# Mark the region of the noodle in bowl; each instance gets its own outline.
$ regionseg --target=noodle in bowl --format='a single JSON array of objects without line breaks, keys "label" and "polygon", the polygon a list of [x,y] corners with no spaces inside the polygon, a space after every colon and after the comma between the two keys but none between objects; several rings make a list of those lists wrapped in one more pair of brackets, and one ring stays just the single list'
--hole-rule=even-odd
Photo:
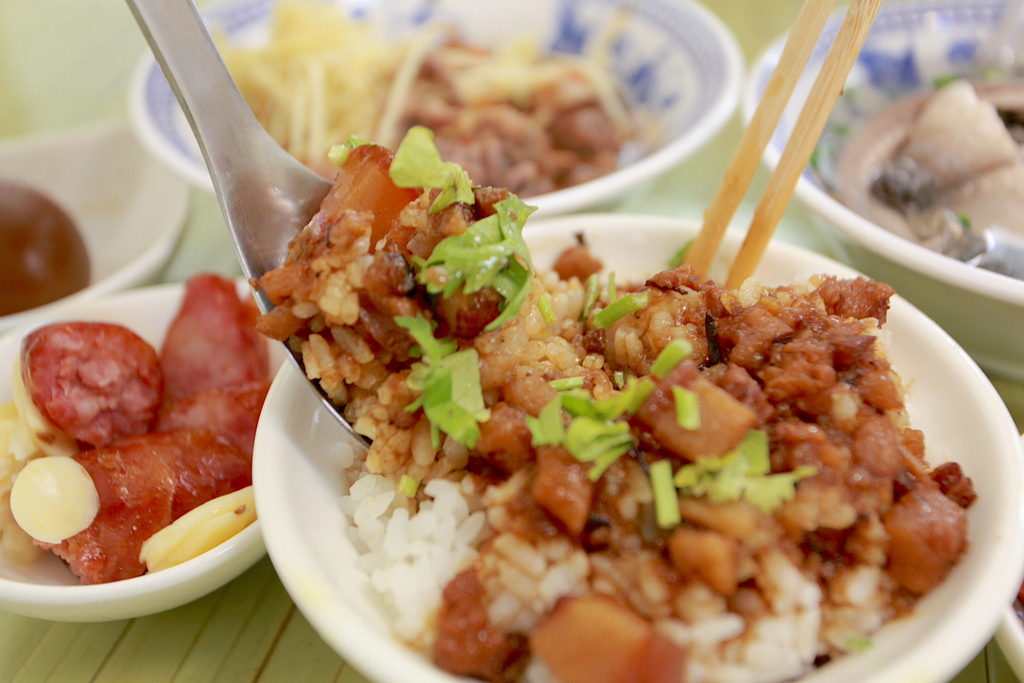
[{"label": "noodle in bowl", "polygon": [[[514,3],[480,3],[467,0],[444,0],[440,2],[332,2],[360,19],[375,21],[389,32],[386,38],[400,37],[418,30],[425,14],[458,28],[466,43],[498,48],[527,35],[536,40],[542,52],[578,54],[595,50],[624,7],[628,11],[610,51],[609,69],[630,109],[644,113],[646,141],[622,147],[617,170],[580,184],[531,196],[529,201],[545,214],[562,213],[609,203],[637,185],[656,178],[699,150],[725,125],[737,106],[743,71],[742,54],[734,37],[719,19],[696,0],[659,0],[641,3],[597,0],[531,0]],[[196,141],[153,57],[146,55],[137,68],[129,97],[131,121],[139,140],[157,157],[197,187],[212,191],[212,185]],[[204,13],[216,35],[239,45],[259,45],[266,40],[273,0],[229,0],[212,6]]]},{"label": "noodle in bowl", "polygon": [[[433,572],[448,572],[481,523],[478,512],[466,507],[458,487],[435,481],[431,511],[421,511],[407,524],[434,528],[415,571],[371,571],[395,566],[387,557],[411,552],[388,539],[404,521],[393,517],[387,526],[374,522],[387,506],[387,495],[372,481],[357,482],[350,491],[344,469],[352,461],[352,448],[331,416],[321,409],[302,375],[289,366],[275,380],[258,430],[254,463],[254,485],[269,554],[290,595],[324,639],[353,665],[375,681],[455,681],[397,639],[391,629],[415,631],[421,596],[438,593],[447,581]],[[1021,447],[1014,427],[1001,402],[980,371],[948,336],[898,297],[892,303],[887,327],[891,330],[890,358],[907,385],[907,405],[913,425],[924,432],[932,465],[949,459],[960,463],[977,488],[978,500],[969,510],[970,549],[945,582],[915,605],[911,613],[881,628],[865,651],[843,657],[809,674],[807,681],[946,679],[963,667],[992,634],[1003,608],[1018,587],[1024,549],[1017,521],[1020,509]],[[671,220],[628,216],[586,216],[530,223],[526,235],[538,272],[549,269],[556,256],[583,232],[591,249],[622,281],[635,280],[663,269],[665,258],[696,232],[696,226]],[[755,277],[768,286],[791,283],[822,272],[849,277],[852,272],[826,259],[786,245],[773,244]],[[539,592],[572,579],[574,567],[569,555],[538,581]],[[811,586],[797,576],[788,577],[796,591],[780,590],[792,602],[806,601]],[[776,644],[765,642],[766,663],[782,654]],[[361,545],[375,536],[381,537],[380,550],[370,553]],[[389,590],[395,597],[390,607],[381,595]],[[793,642],[806,647],[795,626]],[[725,252],[733,253],[739,244],[731,239]],[[351,530],[353,517],[359,523],[358,535]]]}]

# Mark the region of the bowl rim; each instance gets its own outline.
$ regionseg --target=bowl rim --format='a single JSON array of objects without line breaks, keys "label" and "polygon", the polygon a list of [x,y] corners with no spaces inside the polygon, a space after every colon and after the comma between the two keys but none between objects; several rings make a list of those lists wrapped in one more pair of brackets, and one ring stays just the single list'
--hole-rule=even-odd
[{"label": "bowl rim", "polygon": [[[180,606],[212,591],[239,575],[263,557],[266,551],[259,518],[247,527],[217,546],[184,563],[137,577],[101,584],[41,584],[0,576],[0,608],[20,615],[56,621],[94,622],[135,618]],[[147,310],[169,322],[184,291],[184,282],[151,285],[117,292],[90,300],[77,310],[64,309],[45,320],[34,320],[0,333],[0,355],[16,352],[21,340],[29,331],[52,320],[73,319],[111,320],[132,327],[125,317],[134,311]],[[237,280],[240,290],[248,286],[243,280]],[[9,391],[9,379],[4,385],[4,392]],[[151,326],[163,327],[163,320]]]},{"label": "bowl rim", "polygon": [[[905,267],[946,283],[1005,303],[1024,306],[1024,281],[967,265],[952,258],[944,256],[899,236],[861,216],[801,175],[795,189],[796,196],[829,224],[847,235],[859,244]],[[776,63],[788,33],[784,33],[771,42],[753,61],[749,70],[740,108],[745,123],[749,123],[757,106],[759,86]],[[964,0],[909,0],[891,5],[885,4],[879,9],[880,15],[921,12],[925,9],[956,8],[964,5]],[[769,143],[761,162],[771,171],[777,168],[782,153]],[[829,17],[829,24],[842,21],[845,10],[838,10]],[[991,5],[990,0],[985,0],[978,5]]]},{"label": "bowl rim", "polygon": [[[713,106],[685,133],[659,149],[626,166],[593,180],[577,185],[528,198],[528,203],[537,207],[538,215],[552,215],[571,212],[619,196],[632,187],[657,176],[692,156],[722,130],[736,112],[746,76],[746,62],[737,38],[717,14],[697,0],[672,0],[689,13],[699,18],[712,43],[721,51],[724,77],[720,96]],[[147,94],[151,88],[167,88],[166,82],[152,53],[147,51],[139,59],[132,74],[128,90],[128,107],[131,126],[140,141],[157,158],[196,187],[211,193],[215,191],[205,164],[196,164],[194,158],[183,154],[170,143],[157,125],[147,104]],[[222,0],[204,10],[204,16],[213,17],[242,0]]]},{"label": "bowl rim", "polygon": [[[395,639],[365,627],[358,608],[337,595],[316,567],[319,560],[308,543],[302,542],[288,518],[296,514],[275,497],[286,469],[297,467],[276,448],[266,452],[258,447],[254,455],[254,483],[258,506],[281,513],[265,516],[263,529],[268,553],[285,588],[316,631],[347,661],[375,681],[394,683],[411,679],[449,683],[454,679],[425,664],[425,658],[407,648],[393,647]],[[955,674],[981,650],[998,627],[1004,596],[991,593],[991,579],[998,578],[1001,592],[1009,593],[1011,579],[1018,575],[1008,571],[1004,562],[987,562],[979,569],[987,579],[977,583],[959,582],[961,600],[955,604],[955,613],[972,615],[976,627],[967,633],[948,624],[928,629],[933,642],[926,652],[917,652],[911,659],[896,663],[875,680],[896,683],[918,675],[928,679]],[[994,477],[999,500],[1017,501],[1017,515],[1007,511],[1000,519],[999,539],[990,539],[989,553],[1024,569],[1024,503],[1020,492],[1010,481],[1021,481],[1024,451],[1007,410],[989,418],[1000,429],[995,442],[1013,449],[1022,457],[1011,460],[1005,477]],[[537,239],[551,238],[553,228],[556,236],[573,236],[583,222],[589,226],[621,226],[626,221],[641,221],[659,230],[674,231],[697,222],[680,218],[596,213],[557,217],[538,221],[530,235]],[[947,357],[957,356],[960,379],[975,386],[986,403],[999,402],[998,394],[974,361],[942,330],[898,294],[893,298],[907,316],[929,323],[929,334]],[[842,276],[857,275],[855,270],[803,248],[773,241],[769,254],[799,254],[800,259],[830,264],[829,271]],[[267,404],[274,405],[280,393],[292,399],[306,382],[297,369],[289,367],[277,374]],[[261,422],[257,440],[278,429],[285,434],[280,438],[292,444],[287,425],[289,418],[285,411],[269,411]],[[318,485],[334,487],[320,469],[326,459],[301,458]],[[829,669],[815,672],[800,680],[833,680]],[[862,656],[883,667],[889,664],[868,652]],[[843,659],[833,665],[848,676],[851,671]],[[738,246],[738,235],[726,235],[727,245]],[[978,615],[979,599],[985,599],[984,615]],[[309,420],[333,419],[323,414]],[[310,406],[318,405],[310,391]],[[1013,429],[1013,438],[1003,432]],[[330,513],[340,517],[340,508]],[[292,402],[292,410],[302,410]],[[856,666],[865,666],[862,658]]]}]

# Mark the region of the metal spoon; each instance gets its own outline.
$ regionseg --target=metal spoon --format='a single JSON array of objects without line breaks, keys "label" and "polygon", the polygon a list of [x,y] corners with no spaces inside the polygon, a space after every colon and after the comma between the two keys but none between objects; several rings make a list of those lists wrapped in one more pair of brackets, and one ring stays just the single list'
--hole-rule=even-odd
[{"label": "metal spoon", "polygon": [[[193,130],[201,150],[245,276],[254,282],[269,270],[283,265],[289,241],[307,224],[332,184],[287,154],[260,125],[239,92],[192,0],[126,0],[133,14]],[[358,442],[365,444],[367,439],[357,434],[319,387],[312,379],[310,385],[330,412]],[[256,301],[263,313],[273,308],[262,289],[256,291]],[[290,354],[305,377],[300,355]]]}]

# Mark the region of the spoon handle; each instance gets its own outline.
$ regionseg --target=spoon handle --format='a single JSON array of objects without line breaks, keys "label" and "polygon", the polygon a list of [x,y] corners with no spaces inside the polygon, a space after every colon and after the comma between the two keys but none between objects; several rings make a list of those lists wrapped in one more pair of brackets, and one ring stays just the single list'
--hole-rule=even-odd
[{"label": "spoon handle", "polygon": [[329,185],[283,150],[256,119],[235,84],[215,45],[195,4],[190,0],[126,0],[191,127],[204,158],[228,228],[231,233],[244,274],[254,279],[283,263],[288,241],[315,212]]}]

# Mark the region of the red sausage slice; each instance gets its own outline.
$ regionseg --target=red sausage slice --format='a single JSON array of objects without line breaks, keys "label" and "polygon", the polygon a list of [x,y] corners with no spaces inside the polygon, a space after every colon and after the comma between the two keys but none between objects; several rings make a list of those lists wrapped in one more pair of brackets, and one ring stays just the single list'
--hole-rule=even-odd
[{"label": "red sausage slice", "polygon": [[254,380],[264,380],[268,377],[269,365],[265,340],[253,329],[257,312],[254,305],[239,299],[234,281],[214,274],[201,274],[188,279],[180,309],[167,332],[160,351],[160,363],[164,374],[165,400],[177,399],[207,389],[222,386],[236,386]]},{"label": "red sausage slice", "polygon": [[207,389],[186,397],[165,403],[160,407],[155,431],[166,431],[185,428],[202,428],[214,432],[251,457],[253,449],[256,428],[264,400],[270,385],[268,381],[247,383],[238,387],[227,387]]},{"label": "red sausage slice", "polygon": [[21,368],[22,378],[29,395],[42,414],[56,426],[74,438],[93,446],[102,446],[118,438],[147,432],[154,418],[161,398],[162,376],[156,351],[144,340],[126,327],[112,323],[79,321],[53,324],[42,327],[27,335],[22,344]]},{"label": "red sausage slice", "polygon": [[248,458],[219,437],[205,430],[177,430],[129,437],[105,447],[82,452],[75,457],[91,475],[99,495],[100,509],[92,524],[81,532],[55,545],[39,543],[67,562],[70,569],[85,584],[96,584],[140,576],[147,569],[138,557],[144,541],[182,515],[205,502],[251,484]]}]

